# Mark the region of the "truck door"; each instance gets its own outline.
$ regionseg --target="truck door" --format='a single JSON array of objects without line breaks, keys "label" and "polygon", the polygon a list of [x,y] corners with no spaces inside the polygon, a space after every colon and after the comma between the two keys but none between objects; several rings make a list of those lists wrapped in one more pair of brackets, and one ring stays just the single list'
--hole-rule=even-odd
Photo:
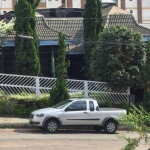
[{"label": "truck door", "polygon": [[88,125],[101,125],[105,117],[106,116],[104,112],[98,111],[96,109],[94,105],[94,102],[93,101],[89,101],[89,116]]},{"label": "truck door", "polygon": [[76,101],[68,106],[64,111],[63,115],[62,124],[65,125],[87,125],[88,121],[88,115],[87,106],[87,102],[82,100],[83,101]]}]

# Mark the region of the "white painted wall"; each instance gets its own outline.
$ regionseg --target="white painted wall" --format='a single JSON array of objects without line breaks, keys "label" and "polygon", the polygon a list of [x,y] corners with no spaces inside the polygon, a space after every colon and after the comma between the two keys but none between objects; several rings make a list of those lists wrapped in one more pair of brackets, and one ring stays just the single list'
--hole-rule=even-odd
[{"label": "white painted wall", "polygon": [[4,14],[4,11],[8,12],[12,10],[12,0],[4,0],[6,1],[0,0],[0,14]]},{"label": "white painted wall", "polygon": [[149,7],[150,10],[150,0],[142,0],[142,7]]},{"label": "white painted wall", "polygon": [[128,8],[132,8],[136,7],[137,9],[137,0],[131,0],[133,1],[127,0],[125,2],[125,7]]},{"label": "white painted wall", "polygon": [[57,8],[61,6],[62,6],[62,1],[60,0],[54,0],[48,1],[50,0],[46,0],[46,8]]},{"label": "white painted wall", "polygon": [[134,12],[132,13],[131,13],[134,17],[136,21],[137,19],[137,9],[132,9],[133,8],[129,9],[126,9],[126,11],[130,13],[130,9],[131,10]]},{"label": "white painted wall", "polygon": [[119,0],[118,0],[117,4],[119,5],[117,7],[121,8],[121,1]]},{"label": "white painted wall", "polygon": [[0,0],[0,8],[12,8],[12,0],[4,0],[6,1]]},{"label": "white painted wall", "polygon": [[148,23],[147,23],[138,24],[142,26],[150,29],[150,22]]},{"label": "white painted wall", "polygon": [[73,8],[81,8],[81,0],[72,0],[72,4]]},{"label": "white painted wall", "polygon": [[150,22],[150,9],[143,9],[142,12],[142,16],[143,20],[149,20]]},{"label": "white painted wall", "polygon": [[103,2],[108,3],[113,3],[117,1],[115,0],[102,0],[102,3],[105,3]]}]

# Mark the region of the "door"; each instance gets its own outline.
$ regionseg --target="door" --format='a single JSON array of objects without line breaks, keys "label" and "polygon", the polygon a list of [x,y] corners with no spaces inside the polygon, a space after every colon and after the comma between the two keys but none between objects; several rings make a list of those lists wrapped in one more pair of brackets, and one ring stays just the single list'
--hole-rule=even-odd
[{"label": "door", "polygon": [[63,118],[62,123],[64,125],[87,125],[88,121],[88,116],[87,105],[86,101],[75,101],[66,108],[63,114]]},{"label": "door", "polygon": [[98,110],[97,112],[96,107],[95,109],[94,105],[93,101],[89,101],[89,110],[91,111],[88,112],[89,116],[88,125],[101,125],[106,116],[106,113]]}]

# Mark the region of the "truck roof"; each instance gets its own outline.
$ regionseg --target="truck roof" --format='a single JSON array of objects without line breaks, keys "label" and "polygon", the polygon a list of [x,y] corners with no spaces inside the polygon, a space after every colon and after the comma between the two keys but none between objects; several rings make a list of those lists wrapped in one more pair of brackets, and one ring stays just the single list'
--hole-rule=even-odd
[{"label": "truck roof", "polygon": [[91,98],[72,98],[69,100],[76,100],[74,101],[82,100],[86,100],[91,101],[89,100],[96,101],[98,100]]}]

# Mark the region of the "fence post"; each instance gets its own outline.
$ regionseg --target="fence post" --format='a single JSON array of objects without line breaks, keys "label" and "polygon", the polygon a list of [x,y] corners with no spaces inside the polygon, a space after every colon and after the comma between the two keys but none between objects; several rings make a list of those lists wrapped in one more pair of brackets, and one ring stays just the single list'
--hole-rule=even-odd
[{"label": "fence post", "polygon": [[36,77],[36,97],[39,98],[40,98],[40,88],[39,77]]},{"label": "fence post", "polygon": [[85,93],[84,94],[85,98],[86,98],[90,97],[88,95],[88,81],[84,81],[84,87]]},{"label": "fence post", "polygon": [[127,98],[129,104],[130,102],[130,87],[128,87],[127,90],[127,95],[128,97]]}]

